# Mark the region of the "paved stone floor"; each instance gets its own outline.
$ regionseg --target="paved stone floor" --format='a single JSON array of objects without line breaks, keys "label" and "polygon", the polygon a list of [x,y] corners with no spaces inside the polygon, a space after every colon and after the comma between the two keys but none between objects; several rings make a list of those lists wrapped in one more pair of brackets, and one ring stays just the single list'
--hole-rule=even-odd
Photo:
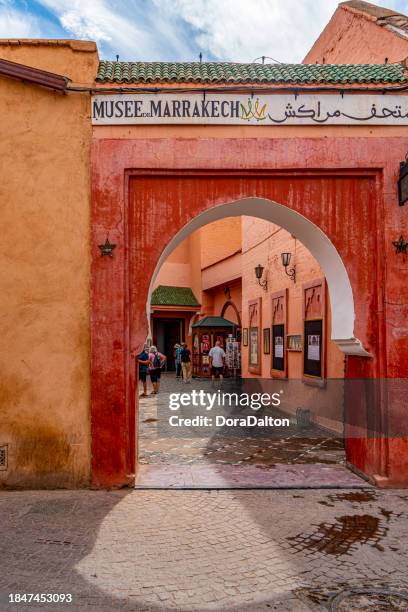
[{"label": "paved stone floor", "polygon": [[[408,491],[383,491],[369,489],[357,491],[283,491],[149,491],[127,490],[112,492],[90,491],[0,492],[1,537],[0,542],[0,572],[1,612],[30,609],[59,610],[209,611],[218,610],[241,611],[407,610],[408,603]],[[73,605],[9,606],[5,597],[10,593],[73,593]]]},{"label": "paved stone floor", "polygon": [[312,488],[363,488],[372,487],[367,482],[342,465],[329,465],[316,463],[293,465],[279,464],[263,467],[259,465],[203,464],[193,464],[186,465],[142,464],[138,466],[135,488],[140,489],[227,489],[272,489],[283,488],[287,489]]},{"label": "paved stone floor", "polygon": [[209,464],[256,465],[264,468],[272,467],[276,464],[306,464],[310,463],[329,464],[345,464],[343,440],[317,427],[299,428],[294,421],[285,431],[283,435],[280,431],[273,435],[254,436],[250,431],[245,436],[233,435],[227,430],[214,434],[191,437],[181,437],[165,435],[158,426],[161,407],[168,406],[170,392],[178,391],[189,391],[193,388],[211,391],[210,381],[205,379],[193,381],[193,385],[184,385],[176,380],[172,373],[162,375],[161,389],[159,395],[150,395],[146,398],[140,398],[139,407],[139,462],[143,464]]}]

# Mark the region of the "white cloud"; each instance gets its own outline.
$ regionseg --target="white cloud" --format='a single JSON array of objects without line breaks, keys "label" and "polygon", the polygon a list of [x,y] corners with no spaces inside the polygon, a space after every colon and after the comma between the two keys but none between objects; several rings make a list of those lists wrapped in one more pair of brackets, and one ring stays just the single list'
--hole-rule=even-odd
[{"label": "white cloud", "polygon": [[26,12],[15,9],[8,3],[1,3],[0,8],[0,38],[36,38],[42,35],[38,21],[35,16]]},{"label": "white cloud", "polygon": [[263,55],[272,57],[284,62],[293,62],[300,61],[331,16],[337,5],[337,0],[312,0],[306,1],[290,0],[210,0],[153,0],[157,7],[178,15],[197,30],[196,41],[205,53],[230,61],[251,61],[255,58]]},{"label": "white cloud", "polygon": [[122,59],[130,59],[161,60],[166,59],[166,54],[173,55],[175,60],[178,56],[188,56],[190,52],[190,43],[184,36],[178,25],[177,20],[165,21],[149,1],[141,0],[132,0],[125,2],[101,0],[39,0],[43,6],[52,11],[58,18],[63,28],[75,37],[91,39],[102,45],[106,45],[112,53],[118,53]]},{"label": "white cloud", "polygon": [[[204,60],[239,61],[249,62],[263,54],[283,62],[297,62],[301,61],[331,17],[340,0],[36,0],[60,22],[61,30],[39,16],[33,16],[34,4],[27,3],[32,13],[13,8],[13,0],[0,0],[0,36],[38,37],[63,36],[95,40],[98,44],[101,55],[113,59],[117,53],[122,60],[190,61],[198,58],[199,51],[203,52]],[[374,0],[378,4],[401,10],[408,7],[406,0]]]}]

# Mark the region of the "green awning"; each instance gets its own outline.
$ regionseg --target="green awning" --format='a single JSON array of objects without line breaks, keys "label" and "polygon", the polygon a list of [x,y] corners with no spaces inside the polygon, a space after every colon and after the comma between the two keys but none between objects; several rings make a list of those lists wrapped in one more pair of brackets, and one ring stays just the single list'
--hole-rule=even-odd
[{"label": "green awning", "polygon": [[202,319],[196,323],[192,325],[193,328],[212,327],[230,327],[232,328],[237,326],[237,324],[230,321],[222,317],[218,316],[207,316]]},{"label": "green awning", "polygon": [[160,285],[152,292],[151,305],[156,306],[160,305],[163,306],[174,306],[193,307],[195,308],[200,306],[200,304],[196,298],[191,288],[187,287],[181,287]]}]

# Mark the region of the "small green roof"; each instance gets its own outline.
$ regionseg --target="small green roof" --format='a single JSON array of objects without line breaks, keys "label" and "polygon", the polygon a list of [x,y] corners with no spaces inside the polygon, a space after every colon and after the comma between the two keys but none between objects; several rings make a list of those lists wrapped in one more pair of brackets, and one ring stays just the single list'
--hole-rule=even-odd
[{"label": "small green roof", "polygon": [[179,306],[198,307],[201,305],[197,300],[191,288],[187,287],[168,286],[160,285],[152,292],[151,305]]},{"label": "small green roof", "polygon": [[201,63],[197,62],[119,62],[102,60],[99,65],[96,81],[108,83],[161,83],[165,82],[188,83],[212,83],[307,84],[402,83],[408,82],[408,77],[406,67],[400,63],[380,64],[276,64],[208,62]]},{"label": "small green roof", "polygon": [[207,316],[202,319],[196,323],[192,325],[193,328],[210,327],[234,327],[238,325],[222,317],[218,316]]}]

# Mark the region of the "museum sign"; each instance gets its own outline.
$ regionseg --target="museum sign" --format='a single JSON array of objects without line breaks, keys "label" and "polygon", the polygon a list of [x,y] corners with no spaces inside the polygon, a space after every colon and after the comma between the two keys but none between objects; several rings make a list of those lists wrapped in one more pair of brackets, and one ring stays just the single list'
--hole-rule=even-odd
[{"label": "museum sign", "polygon": [[97,94],[92,97],[92,121],[93,125],[120,124],[216,124],[255,125],[325,125],[329,124],[346,125],[366,124],[375,125],[408,125],[408,103],[406,95],[350,94],[259,94],[253,95],[229,93],[143,93],[113,94],[107,95]]}]

